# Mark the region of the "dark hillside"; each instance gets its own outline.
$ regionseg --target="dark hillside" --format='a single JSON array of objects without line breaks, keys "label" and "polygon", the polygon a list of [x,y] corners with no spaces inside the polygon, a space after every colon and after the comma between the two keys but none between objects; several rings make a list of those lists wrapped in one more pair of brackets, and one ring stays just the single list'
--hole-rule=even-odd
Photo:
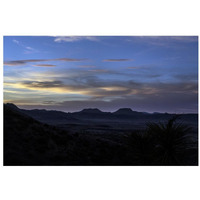
[{"label": "dark hillside", "polygon": [[[198,140],[192,140],[193,130],[186,124],[179,124],[173,118],[164,123],[149,123],[146,129],[135,131],[123,132],[121,135],[116,129],[111,133],[109,128],[107,132],[98,132],[101,128],[105,129],[108,127],[98,127],[98,129],[94,129],[90,132],[84,131],[78,128],[73,133],[60,128],[42,123],[25,114],[24,110],[18,108],[12,104],[4,104],[4,165],[22,166],[25,165],[31,166],[38,165],[45,165],[49,166],[56,165],[74,165],[78,166],[89,165],[107,165],[111,166],[116,165],[138,165],[142,166],[159,165],[198,165]],[[70,129],[75,129],[78,125],[73,124]],[[187,115],[186,118],[191,118],[192,116]],[[45,111],[46,115],[50,111]]]},{"label": "dark hillside", "polygon": [[130,163],[125,160],[124,154],[125,148],[118,143],[114,141],[107,140],[94,136],[82,135],[78,133],[72,135],[67,132],[56,127],[44,124],[26,115],[22,112],[8,105],[4,105],[4,165],[41,165],[125,165]]},{"label": "dark hillside", "polygon": [[4,165],[45,165],[49,163],[53,155],[59,151],[58,146],[59,142],[67,143],[71,138],[66,132],[58,130],[57,128],[49,126],[50,125],[43,124],[28,116],[19,110],[15,109],[9,105],[4,105]]}]

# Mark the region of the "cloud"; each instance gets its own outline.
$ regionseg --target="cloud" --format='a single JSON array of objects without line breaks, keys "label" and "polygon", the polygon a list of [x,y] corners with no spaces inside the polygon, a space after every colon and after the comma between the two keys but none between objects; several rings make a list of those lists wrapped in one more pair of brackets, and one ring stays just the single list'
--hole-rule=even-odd
[{"label": "cloud", "polygon": [[197,43],[198,41],[198,37],[196,36],[134,36],[136,37],[132,36],[134,37],[129,37],[125,40],[128,42],[135,42],[144,43],[155,46],[168,47],[172,45],[173,44],[190,43]]},{"label": "cloud", "polygon": [[57,65],[47,64],[36,64],[38,65],[33,65],[31,66],[42,67],[55,67]]},{"label": "cloud", "polygon": [[24,45],[23,43],[15,39],[12,40],[12,41],[19,46],[24,48],[24,53],[27,54],[33,53],[37,53],[40,52],[36,49],[29,46]]},{"label": "cloud", "polygon": [[104,59],[103,62],[121,62],[128,61],[132,61],[132,59]]},{"label": "cloud", "polygon": [[193,94],[189,95],[181,94],[178,96],[171,94],[164,96],[156,96],[154,94],[146,96],[148,97],[144,98],[138,98],[134,96],[124,98],[124,97],[108,100],[110,101],[96,99],[82,100],[67,100],[69,101],[64,100],[58,101],[50,105],[51,101],[50,103],[45,105],[37,104],[33,101],[28,104],[26,99],[23,104],[22,99],[16,102],[12,100],[12,102],[22,106],[19,107],[26,109],[36,109],[34,108],[42,109],[59,110],[69,112],[79,111],[85,108],[97,108],[103,111],[109,111],[113,112],[119,109],[119,108],[128,107],[135,111],[148,112],[162,112],[177,113],[181,113],[185,112],[186,113],[190,112],[197,113],[198,111],[198,100],[197,95]]},{"label": "cloud", "polygon": [[17,61],[5,61],[4,64],[6,66],[15,66],[22,65],[26,64],[26,62],[21,60]]},{"label": "cloud", "polygon": [[171,38],[170,36],[171,40],[183,42],[198,42],[198,36],[171,36]]},{"label": "cloud", "polygon": [[[97,108],[103,111],[110,111],[112,112],[124,107],[128,107],[135,111],[148,112],[162,112],[177,113],[181,113],[185,112],[186,113],[191,112],[198,113],[198,98],[196,94],[182,94],[178,95],[171,93],[168,94],[157,96],[154,94],[143,95],[143,96],[139,98],[135,95],[127,97],[122,95],[120,98],[111,98],[109,101],[96,98],[98,99],[76,100],[67,100],[69,101],[64,100],[59,102],[58,101],[53,105],[45,105],[47,107],[41,106],[37,108],[43,109],[42,108],[59,110],[69,112],[79,111],[85,108]],[[27,109],[32,109],[36,107],[35,105],[23,107]]]},{"label": "cloud", "polygon": [[188,80],[196,82],[197,80],[198,82],[198,73],[196,74],[175,74],[174,77],[175,78],[179,80],[180,81]]},{"label": "cloud", "polygon": [[160,40],[165,41],[175,41],[190,42],[196,42],[198,41],[198,37],[196,36],[138,36],[138,38],[145,39],[153,40],[157,40],[162,41]]},{"label": "cloud", "polygon": [[[119,95],[127,93],[126,95],[143,95],[147,94],[164,95],[170,93],[176,93],[177,95],[183,93],[187,94],[190,93],[197,93],[197,81],[195,81],[184,76],[180,76],[174,77],[174,82],[168,83],[161,82],[156,78],[161,76],[160,74],[156,73],[145,74],[143,80],[136,78],[142,75],[137,73],[135,74],[131,73],[123,74],[119,74],[121,76],[125,76],[125,78],[119,78],[117,73],[111,71],[111,70],[90,68],[85,70],[77,69],[78,68],[68,70],[64,69],[61,71],[55,68],[55,70],[44,71],[46,73],[29,73],[11,74],[7,74],[4,82],[15,82],[19,83],[11,86],[15,87],[24,88],[34,90],[43,90],[43,91],[47,89],[51,92],[62,93],[68,93],[84,94],[89,95],[93,97],[98,96],[109,96],[108,90],[113,91],[113,88],[118,88]],[[110,78],[109,74],[116,74],[115,78]],[[117,92],[115,89],[115,92],[111,93],[112,95],[117,97]],[[99,77],[99,73],[106,74],[101,78]],[[123,88],[128,90],[125,92],[120,90],[119,88]],[[43,67],[52,67],[48,65],[48,64]],[[150,81],[145,78],[147,77],[151,79]],[[8,76],[12,77],[10,79],[6,78]],[[39,66],[43,64],[36,64]]]},{"label": "cloud", "polygon": [[[80,65],[76,67],[83,68],[78,70],[80,71],[77,71],[77,69],[73,69],[73,72],[80,73],[80,72],[85,74],[87,77],[88,72],[101,73],[112,73],[112,74],[116,73],[110,70],[102,69],[94,69],[98,66],[90,65]],[[85,70],[82,69],[85,68]]]},{"label": "cloud", "polygon": [[56,38],[55,36],[54,42],[75,42],[83,40],[95,41],[99,41],[99,38],[98,38],[94,36],[57,36]]},{"label": "cloud", "polygon": [[80,65],[76,67],[87,68],[95,68],[97,66],[91,65]]},{"label": "cloud", "polygon": [[31,50],[35,50],[31,47],[27,46],[26,49]]},{"label": "cloud", "polygon": [[117,80],[102,80],[97,77],[93,76],[87,76],[85,77],[74,77],[70,79],[69,78],[61,80],[47,81],[24,81],[17,85],[20,89],[20,87],[33,90],[44,90],[48,89],[53,92],[59,93],[63,93],[67,92],[70,93],[83,94],[88,95],[92,97],[101,97],[105,98],[111,96],[116,96],[126,95],[130,96],[135,95],[140,96],[153,94],[156,95],[166,95],[172,93],[177,95],[182,94],[188,94],[192,93],[197,94],[198,89],[196,82],[190,82],[168,83],[144,83],[136,82],[132,80],[123,81]]},{"label": "cloud", "polygon": [[9,61],[5,61],[4,64],[6,66],[13,66],[24,65],[28,63],[35,62],[39,62],[54,61],[58,61],[73,62],[77,62],[87,60],[85,59],[80,59],[64,58],[58,58],[54,59],[35,59],[21,60]]},{"label": "cloud", "polygon": [[21,85],[24,85],[31,88],[49,88],[62,87],[64,86],[62,82],[63,81],[26,81],[21,83],[23,84]]},{"label": "cloud", "polygon": [[101,69],[92,69],[87,71],[91,72],[102,73],[106,73],[111,72],[109,70]]},{"label": "cloud", "polygon": [[24,46],[23,44],[24,49],[25,48],[24,52],[25,54],[38,53],[39,51],[29,46]]},{"label": "cloud", "polygon": [[118,97],[125,95],[126,95],[126,96],[131,94],[133,92],[129,89],[125,88],[121,88],[121,89],[116,87],[116,88],[111,86],[111,87],[95,89],[95,90],[92,89],[85,94],[89,95],[93,97],[93,99],[97,99],[104,100],[110,99]]},{"label": "cloud", "polygon": [[12,41],[15,43],[19,45],[20,42],[17,40],[13,39]]},{"label": "cloud", "polygon": [[151,70],[152,71],[153,67],[154,69],[159,67],[160,69],[161,65],[150,64],[146,64],[144,65],[138,65],[126,67],[126,69],[140,69]]},{"label": "cloud", "polygon": [[73,62],[77,62],[87,60],[85,59],[79,59],[65,58],[60,58],[56,59],[49,59],[49,61],[60,61]]},{"label": "cloud", "polygon": [[55,81],[25,81],[18,83],[4,83],[5,86],[10,86],[8,85],[18,88],[23,88],[38,91],[44,91],[52,93],[57,93],[62,94],[66,93],[67,94],[86,94],[89,90],[86,85],[78,84],[67,84],[62,81],[58,80],[53,80]]},{"label": "cloud", "polygon": [[[43,104],[54,106],[59,103],[47,102],[53,100],[60,101],[60,109],[68,111],[89,106],[97,107],[102,109],[111,110],[126,106],[126,107],[130,107],[134,110],[147,111],[154,111],[163,112],[167,111],[172,112],[184,112],[183,108],[195,111],[198,100],[198,86],[197,82],[188,82],[186,81],[170,83],[155,82],[153,83],[137,82],[133,80],[119,80],[101,79],[95,76],[83,76],[62,78],[62,80],[57,79],[52,81],[51,79],[42,81],[23,81],[15,83],[3,83],[10,88],[27,89],[31,91],[34,91],[47,94],[51,95],[40,103]],[[70,100],[71,95],[76,95],[76,101]],[[43,101],[47,101],[46,103],[42,103]],[[69,98],[64,95],[69,95]],[[68,101],[64,100],[68,98]]]},{"label": "cloud", "polygon": [[54,105],[58,102],[54,101],[50,100],[52,101],[43,101],[43,104],[52,105]]},{"label": "cloud", "polygon": [[57,81],[26,81],[22,82],[19,84],[17,84],[17,86],[28,89],[33,90],[39,90],[37,91],[43,90],[51,92],[60,93],[69,93],[74,94],[87,95],[93,98],[105,98],[110,97],[123,95],[127,95],[133,93],[133,91],[129,88],[127,88],[123,86],[112,86],[113,83],[98,83],[100,84],[90,81],[89,81],[84,84],[80,83],[76,84],[67,84],[62,81],[61,81],[55,80]]}]

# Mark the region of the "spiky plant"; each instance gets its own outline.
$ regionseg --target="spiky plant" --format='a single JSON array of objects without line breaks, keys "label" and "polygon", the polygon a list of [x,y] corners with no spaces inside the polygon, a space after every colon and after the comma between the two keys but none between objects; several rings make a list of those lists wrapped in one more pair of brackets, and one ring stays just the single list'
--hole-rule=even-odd
[{"label": "spiky plant", "polygon": [[147,126],[147,133],[151,135],[155,138],[155,163],[159,165],[184,165],[185,162],[186,164],[186,156],[187,150],[189,147],[189,134],[191,130],[191,128],[181,123],[177,123],[176,121],[178,117],[176,116],[172,118],[166,123],[148,123]]}]

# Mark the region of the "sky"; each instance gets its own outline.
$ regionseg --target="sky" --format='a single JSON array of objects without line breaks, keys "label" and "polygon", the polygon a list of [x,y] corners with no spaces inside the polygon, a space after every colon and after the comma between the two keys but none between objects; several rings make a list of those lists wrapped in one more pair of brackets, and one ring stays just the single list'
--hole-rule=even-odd
[{"label": "sky", "polygon": [[193,113],[198,113],[198,36],[4,36],[4,103],[15,103],[19,108],[32,109],[38,109],[59,110],[67,112],[79,111],[85,108],[97,108],[103,111],[115,111],[121,108],[131,108],[132,110],[144,112]]}]

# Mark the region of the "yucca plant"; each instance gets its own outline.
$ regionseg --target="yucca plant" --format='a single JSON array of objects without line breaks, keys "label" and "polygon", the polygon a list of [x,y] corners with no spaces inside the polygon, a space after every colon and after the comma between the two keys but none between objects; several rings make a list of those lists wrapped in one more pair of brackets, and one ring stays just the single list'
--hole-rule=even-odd
[{"label": "yucca plant", "polygon": [[191,128],[181,123],[176,123],[178,116],[175,116],[166,123],[148,123],[147,126],[147,133],[153,137],[155,138],[154,160],[155,164],[162,165],[184,165],[185,162],[186,164],[186,154],[187,150],[189,147],[189,134],[191,130]]}]

